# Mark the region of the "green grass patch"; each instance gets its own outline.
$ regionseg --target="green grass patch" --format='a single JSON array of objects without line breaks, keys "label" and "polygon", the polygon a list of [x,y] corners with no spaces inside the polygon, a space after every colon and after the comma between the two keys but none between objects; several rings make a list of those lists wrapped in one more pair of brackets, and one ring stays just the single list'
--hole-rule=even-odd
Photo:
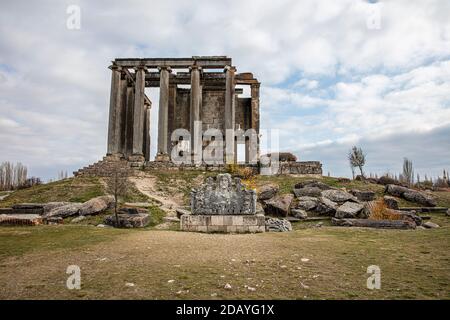
[{"label": "green grass patch", "polygon": [[384,186],[375,184],[368,183],[360,181],[353,180],[349,182],[341,182],[338,178],[322,176],[317,178],[315,177],[298,177],[290,175],[268,176],[259,175],[255,177],[256,183],[258,186],[263,185],[269,183],[274,183],[279,185],[280,189],[279,193],[291,193],[293,189],[295,184],[303,181],[310,180],[317,180],[327,184],[332,187],[340,188],[353,189],[357,189],[363,191],[373,191],[378,195],[382,195],[384,191]]},{"label": "green grass patch", "polygon": [[221,172],[213,171],[185,170],[181,170],[176,172],[165,170],[151,172],[153,175],[157,177],[156,186],[158,191],[164,192],[168,194],[174,193],[174,191],[182,193],[184,200],[185,204],[189,204],[189,198],[192,188],[196,187],[201,183],[209,176],[215,176]]},{"label": "green grass patch", "polygon": [[80,202],[84,202],[94,197],[101,196],[105,194],[103,186],[98,178],[90,177],[71,178],[44,184],[25,189],[15,191],[3,201],[0,201],[0,207],[9,207],[14,204],[21,203],[43,203],[57,201]]},{"label": "green grass patch", "polygon": [[124,202],[122,203],[129,202],[148,202],[150,201],[149,197],[140,192],[134,185],[135,184],[130,183],[130,186],[129,186],[125,195],[119,199],[120,201],[118,202]]},{"label": "green grass patch", "polygon": [[[31,187],[26,189],[18,190],[10,194],[7,198],[0,202],[0,207],[8,207],[18,203],[44,203],[56,201],[77,202],[85,202],[95,197],[102,196],[106,194],[103,181],[99,178],[95,177],[76,177]],[[120,200],[123,202],[145,202],[150,201],[148,197],[140,192],[132,183],[125,194]]]},{"label": "green grass patch", "polygon": [[157,225],[163,222],[163,219],[166,214],[165,213],[162,209],[157,206],[149,206],[148,209],[151,218],[149,226],[152,227]]},{"label": "green grass patch", "polygon": [[59,249],[68,249],[84,247],[85,246],[95,244],[100,242],[112,240],[119,235],[125,233],[124,229],[105,228],[101,228],[85,226],[69,225],[56,225],[58,226],[8,227],[0,227],[0,260],[6,257],[38,252],[46,252]]}]

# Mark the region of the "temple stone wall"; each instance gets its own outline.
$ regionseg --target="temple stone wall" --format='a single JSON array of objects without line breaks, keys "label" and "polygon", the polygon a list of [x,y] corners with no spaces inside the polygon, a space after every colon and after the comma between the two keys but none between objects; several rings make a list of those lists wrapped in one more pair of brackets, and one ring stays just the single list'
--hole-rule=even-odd
[{"label": "temple stone wall", "polygon": [[251,98],[241,98],[237,97],[236,99],[235,120],[236,125],[236,129],[240,127],[244,131],[250,128],[251,128]]},{"label": "temple stone wall", "polygon": [[322,175],[322,164],[318,161],[297,161],[295,162],[281,162],[279,168],[278,174],[290,174],[311,175]]},{"label": "temple stone wall", "polygon": [[215,128],[220,130],[224,130],[224,114],[225,94],[225,90],[210,90],[206,91],[203,91],[202,100],[201,118],[204,131],[210,128]]},{"label": "temple stone wall", "polygon": [[190,131],[190,89],[177,88],[176,98],[175,121],[176,128],[182,128]]}]

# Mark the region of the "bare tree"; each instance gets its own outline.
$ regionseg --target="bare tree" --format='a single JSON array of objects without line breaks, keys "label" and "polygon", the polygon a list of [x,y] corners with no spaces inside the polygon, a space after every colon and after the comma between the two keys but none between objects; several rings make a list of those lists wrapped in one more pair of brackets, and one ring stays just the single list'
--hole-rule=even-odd
[{"label": "bare tree", "polygon": [[26,185],[27,177],[27,167],[20,163],[18,163],[15,165],[10,162],[3,162],[0,166],[0,190],[12,190],[16,189],[21,188]]},{"label": "bare tree", "polygon": [[117,208],[118,202],[120,198],[126,195],[127,190],[129,187],[128,175],[128,171],[121,168],[116,164],[111,170],[111,174],[106,179],[106,189],[108,193],[114,196],[114,213],[116,221],[116,227],[119,227],[119,221],[117,212]]},{"label": "bare tree", "polygon": [[355,146],[353,146],[351,150],[350,150],[348,154],[348,158],[350,165],[352,169],[357,167],[360,171],[362,177],[364,177],[363,167],[365,164],[365,155],[361,148],[359,148]]},{"label": "bare tree", "polygon": [[355,170],[354,166],[350,163],[350,167],[352,172],[352,178],[354,181],[355,177]]},{"label": "bare tree", "polygon": [[404,158],[403,167],[402,180],[409,186],[411,186],[414,182],[414,173],[412,161],[407,158]]}]

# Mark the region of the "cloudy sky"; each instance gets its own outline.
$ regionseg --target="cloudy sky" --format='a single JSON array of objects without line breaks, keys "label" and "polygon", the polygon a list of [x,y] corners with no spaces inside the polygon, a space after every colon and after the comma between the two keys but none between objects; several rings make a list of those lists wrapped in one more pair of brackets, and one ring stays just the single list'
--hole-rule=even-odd
[{"label": "cloudy sky", "polygon": [[[356,0],[324,1],[311,0],[275,1],[75,1],[15,1],[0,2],[0,161],[20,161],[28,166],[32,174],[46,178],[55,178],[58,170],[72,171],[98,160],[105,154],[110,84],[109,62],[117,57],[189,57],[195,55],[229,55],[240,72],[251,71],[261,82],[261,128],[280,130],[280,149],[294,152],[302,160],[321,160],[324,166],[324,173],[330,172],[333,176],[349,176],[351,172],[346,161],[346,153],[352,145],[361,146],[367,153],[367,171],[380,174],[400,172],[404,156],[412,159],[417,172],[436,176],[445,168],[450,168],[450,0],[413,1],[409,0],[372,1]],[[81,10],[80,30],[67,28],[68,8],[76,4]],[[149,90],[147,93],[158,106],[158,90]],[[152,126],[153,141],[156,141],[156,122]],[[158,109],[153,107],[152,118],[156,120]]]}]

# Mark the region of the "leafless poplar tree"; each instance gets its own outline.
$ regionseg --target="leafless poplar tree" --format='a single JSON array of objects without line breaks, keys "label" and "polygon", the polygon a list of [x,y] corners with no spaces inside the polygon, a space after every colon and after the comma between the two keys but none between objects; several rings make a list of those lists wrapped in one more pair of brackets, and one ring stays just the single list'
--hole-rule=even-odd
[{"label": "leafless poplar tree", "polygon": [[402,180],[410,186],[414,183],[414,173],[412,161],[407,158],[404,158],[403,167]]},{"label": "leafless poplar tree", "polygon": [[364,177],[363,167],[365,164],[365,155],[364,153],[360,147],[353,146],[351,150],[350,150],[348,154],[348,158],[351,168],[359,168],[362,177]]}]

